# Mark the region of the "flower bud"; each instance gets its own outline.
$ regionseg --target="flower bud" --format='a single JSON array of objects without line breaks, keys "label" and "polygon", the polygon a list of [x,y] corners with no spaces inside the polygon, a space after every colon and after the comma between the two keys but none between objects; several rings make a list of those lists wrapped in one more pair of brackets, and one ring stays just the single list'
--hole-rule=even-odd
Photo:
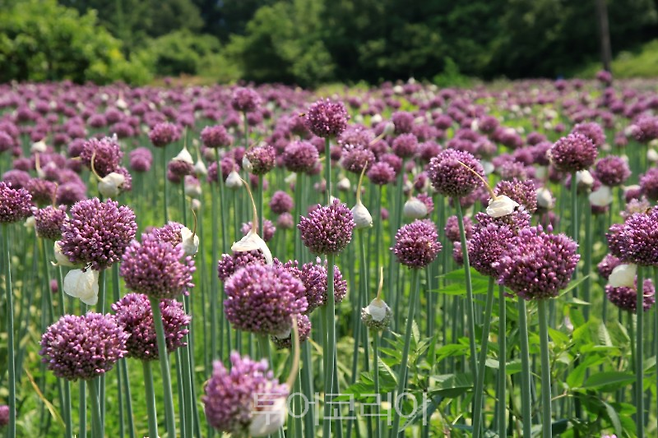
[{"label": "flower bud", "polygon": [[184,184],[184,190],[186,195],[193,198],[197,198],[201,197],[202,193],[202,189],[199,180],[192,176],[189,175],[185,177]]},{"label": "flower bud", "polygon": [[43,140],[39,140],[41,141],[36,142],[31,145],[30,151],[33,153],[42,153],[46,152],[47,148],[46,144]]},{"label": "flower bud", "polygon": [[507,196],[501,195],[494,198],[490,199],[488,206],[486,210],[487,215],[494,218],[498,218],[512,214],[519,205],[518,203]]},{"label": "flower bud", "polygon": [[286,398],[282,397],[274,400],[273,404],[262,410],[254,410],[252,419],[249,428],[249,435],[254,438],[259,437],[264,437],[273,434],[282,428],[287,417],[287,402]]},{"label": "flower bud", "polygon": [[111,198],[116,197],[121,193],[121,189],[125,181],[125,176],[116,172],[112,172],[107,175],[99,180],[98,184],[98,188],[99,192],[103,197],[107,198]]},{"label": "flower bud", "polygon": [[407,219],[420,219],[426,217],[428,213],[427,205],[415,197],[411,197],[403,206],[403,216]]},{"label": "flower bud", "polygon": [[576,180],[579,185],[583,185],[589,187],[591,187],[594,183],[594,179],[590,172],[587,170],[584,170],[576,172]]},{"label": "flower bud", "polygon": [[340,191],[349,191],[351,186],[349,179],[345,177],[343,177],[338,181],[337,185],[337,189]]},{"label": "flower bud", "polygon": [[70,261],[67,256],[64,255],[61,250],[60,243],[61,242],[58,241],[54,242],[54,254],[56,261],[56,265],[60,266],[73,267],[78,266]]},{"label": "flower bud", "polygon": [[537,205],[542,208],[547,209],[552,209],[554,206],[554,200],[552,194],[548,188],[545,187],[537,189]]},{"label": "flower bud", "polygon": [[200,159],[195,163],[194,167],[195,173],[200,176],[201,175],[207,175],[208,171],[206,166],[204,162]]},{"label": "flower bud", "polygon": [[633,264],[622,264],[615,267],[609,277],[608,281],[610,286],[615,287],[634,287],[635,279],[637,271],[637,265]]},{"label": "flower bud", "polygon": [[613,201],[613,196],[610,187],[603,185],[601,185],[598,189],[589,194],[589,199],[590,203],[595,206],[600,207],[604,207],[610,205]]},{"label": "flower bud", "polygon": [[230,172],[226,179],[226,185],[228,188],[236,190],[242,186],[242,180],[239,175],[236,171],[231,171],[233,172]]},{"label": "flower bud", "polygon": [[389,306],[384,301],[379,298],[374,298],[368,306],[362,309],[361,314],[362,322],[369,328],[373,330],[380,331],[385,330],[389,324],[392,318],[392,312]]},{"label": "flower bud", "polygon": [[73,297],[78,298],[84,303],[88,305],[93,305],[97,304],[98,300],[99,285],[98,282],[99,272],[91,269],[84,271],[79,269],[75,269],[68,272],[64,280],[64,284],[63,289],[66,294]]},{"label": "flower bud", "polygon": [[351,210],[354,220],[356,224],[356,229],[360,229],[369,228],[373,226],[373,219],[367,208],[361,202],[357,202],[357,203]]},{"label": "flower bud", "polygon": [[198,251],[199,243],[199,239],[198,235],[194,233],[187,227],[183,227],[181,230],[182,244],[183,249],[186,256],[194,256]]},{"label": "flower bud", "polygon": [[172,159],[172,161],[181,161],[194,165],[194,163],[193,159],[191,155],[186,147],[184,147],[179,153],[177,156]]}]

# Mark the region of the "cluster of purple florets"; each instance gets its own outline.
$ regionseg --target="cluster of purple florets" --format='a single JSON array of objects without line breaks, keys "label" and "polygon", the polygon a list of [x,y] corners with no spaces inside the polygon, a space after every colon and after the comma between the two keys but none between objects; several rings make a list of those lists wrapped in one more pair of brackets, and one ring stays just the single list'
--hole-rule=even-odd
[{"label": "cluster of purple florets", "polygon": [[571,173],[587,169],[594,164],[598,153],[595,145],[590,138],[583,134],[579,133],[573,133],[560,139],[552,146],[549,152],[550,158],[553,164],[558,171]]},{"label": "cluster of purple florets", "polygon": [[18,189],[13,189],[11,185],[0,180],[0,223],[10,223],[19,221],[29,217],[32,213],[32,207],[31,196],[28,191],[22,188]]},{"label": "cluster of purple florets", "polygon": [[470,153],[452,149],[445,149],[430,161],[428,172],[429,177],[432,185],[436,191],[445,196],[457,198],[463,197],[469,195],[478,187],[483,184],[476,174],[484,177],[484,171],[479,161]]},{"label": "cluster of purple florets", "polygon": [[349,116],[345,107],[341,102],[335,102],[328,99],[326,100],[320,100],[313,104],[306,113],[305,119],[306,125],[312,133],[319,137],[326,138],[335,137],[341,134],[347,127],[347,123]]},{"label": "cluster of purple florets", "polygon": [[307,217],[302,216],[298,225],[302,241],[304,244],[312,253],[320,255],[334,255],[339,253],[345,248],[352,238],[353,231],[356,225],[351,211],[347,206],[338,200],[334,200],[329,206],[319,206],[309,213]]},{"label": "cluster of purple florets", "polygon": [[62,225],[67,217],[66,210],[66,206],[52,207],[54,206],[48,206],[44,208],[34,210],[35,226],[38,237],[55,241],[61,238],[62,234]]},{"label": "cluster of purple florets", "polygon": [[137,230],[134,213],[128,206],[120,206],[117,202],[110,200],[102,202],[96,198],[77,202],[70,210],[70,217],[65,220],[62,226],[62,237],[60,243],[62,253],[73,263],[77,264],[88,265],[95,270],[106,269],[116,262],[120,261],[134,237]]},{"label": "cluster of purple florets", "polygon": [[161,148],[166,146],[179,140],[181,136],[181,130],[177,125],[167,122],[159,123],[154,126],[149,133],[149,139],[154,146]]},{"label": "cluster of purple florets", "polygon": [[438,236],[436,228],[434,224],[427,220],[415,220],[415,221],[400,228],[395,236],[395,244],[391,249],[400,263],[411,268],[418,269],[423,268],[431,263],[442,249],[442,245],[438,240]]},{"label": "cluster of purple florets", "polygon": [[91,170],[92,164],[93,157],[93,168],[100,177],[104,177],[110,173],[117,171],[121,164],[123,153],[116,139],[109,137],[105,137],[100,139],[93,138],[85,142],[79,156],[82,162]]},{"label": "cluster of purple florets", "polygon": [[[620,309],[633,313],[637,313],[637,279],[633,287],[614,287],[608,284],[605,288],[605,293],[608,300]],[[646,279],[643,283],[643,310],[646,311],[650,309],[655,303],[655,288],[651,279]]]},{"label": "cluster of purple florets", "polygon": [[275,149],[271,146],[265,145],[263,146],[258,146],[247,149],[244,154],[243,163],[248,161],[249,165],[246,170],[255,175],[264,175],[272,170],[276,163],[276,156]]},{"label": "cluster of purple florets", "polygon": [[617,257],[627,263],[632,263],[643,266],[658,266],[658,208],[655,207],[648,212],[635,213],[628,217],[623,224],[613,224],[606,235],[608,242],[611,254]]}]

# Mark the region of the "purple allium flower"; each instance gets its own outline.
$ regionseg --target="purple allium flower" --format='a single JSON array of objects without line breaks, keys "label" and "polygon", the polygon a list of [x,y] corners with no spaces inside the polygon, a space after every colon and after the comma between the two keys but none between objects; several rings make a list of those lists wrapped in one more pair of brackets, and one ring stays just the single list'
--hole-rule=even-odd
[{"label": "purple allium flower", "polygon": [[[309,338],[312,326],[309,317],[306,315],[297,315],[297,323],[300,343],[304,342]],[[272,336],[270,338],[275,345],[278,350],[284,349],[288,349],[292,348],[292,333],[285,337],[280,337]]]},{"label": "purple allium flower", "polygon": [[16,190],[23,188],[27,188],[27,186],[32,178],[28,172],[23,170],[13,169],[6,172],[2,175],[2,179],[5,183],[10,185]]},{"label": "purple allium flower", "polygon": [[[460,241],[460,237],[458,219],[457,215],[453,215],[447,218],[445,227],[444,228],[444,232],[448,240],[452,242],[456,242]],[[463,221],[464,225],[465,236],[467,240],[472,237],[473,227],[473,223],[470,217],[465,216]]]},{"label": "purple allium flower", "polygon": [[392,145],[392,149],[395,154],[403,159],[412,157],[417,151],[418,147],[418,141],[415,135],[410,133],[408,134],[403,134],[399,136],[393,141]]},{"label": "purple allium flower", "polygon": [[342,160],[341,162],[344,169],[353,173],[360,174],[364,168],[370,169],[375,161],[375,155],[371,150],[366,147],[347,145],[343,148]]},{"label": "purple allium flower", "polygon": [[306,312],[308,306],[303,283],[284,268],[280,266],[249,264],[238,270],[225,282],[225,289],[227,298],[224,303],[224,309],[226,317],[235,329],[251,332],[260,335],[280,335],[285,333],[291,328],[292,316]]},{"label": "purple allium flower", "polygon": [[57,186],[54,182],[37,178],[33,178],[27,184],[26,188],[31,195],[34,203],[41,206],[42,205],[52,204],[55,199],[55,197]]},{"label": "purple allium flower", "polygon": [[123,155],[119,145],[115,138],[105,137],[101,139],[93,138],[85,142],[83,149],[80,154],[80,158],[84,165],[91,169],[92,155],[94,158],[93,164],[96,172],[100,177],[106,177],[110,172],[115,172],[120,165]]},{"label": "purple allium flower", "polygon": [[531,214],[537,210],[537,195],[536,188],[533,182],[529,180],[522,181],[515,179],[511,181],[501,181],[495,186],[494,191],[497,196],[505,195],[525,208],[526,211]]},{"label": "purple allium flower", "polygon": [[640,199],[631,199],[627,201],[625,210],[620,212],[620,214],[624,220],[636,213],[644,213],[651,208],[650,202],[644,196]]},{"label": "purple allium flower", "polygon": [[[462,250],[460,241],[455,241],[457,242],[453,242],[453,247],[452,254],[453,260],[457,266],[461,267],[464,263],[463,251]],[[470,251],[470,241],[466,241],[467,246]]]},{"label": "purple allium flower", "polygon": [[274,377],[272,371],[268,370],[268,364],[266,358],[257,363],[247,357],[241,358],[237,352],[233,352],[230,356],[232,367],[229,372],[220,361],[215,361],[213,365],[213,374],[205,387],[205,394],[202,398],[205,408],[206,417],[210,425],[216,429],[237,436],[247,436],[254,415],[262,411],[267,412],[272,411],[276,398],[287,398],[290,390],[286,384],[281,384]]},{"label": "purple allium flower", "polygon": [[168,122],[164,122],[156,124],[149,133],[149,138],[152,144],[156,147],[164,147],[179,140],[181,136],[180,128],[176,125]]},{"label": "purple allium flower", "polygon": [[578,124],[572,129],[571,133],[579,133],[588,137],[597,148],[601,147],[605,142],[606,138],[603,129],[599,124],[592,122],[588,123],[584,123]]},{"label": "purple allium flower", "polygon": [[[633,313],[637,313],[637,280],[636,278],[634,287],[619,287],[615,288],[610,285],[606,285],[605,290],[605,294],[609,301],[619,308]],[[651,279],[646,279],[643,283],[643,308],[646,313],[655,303],[655,288]]]},{"label": "purple allium flower", "polygon": [[[270,220],[264,219],[263,222],[263,229],[259,230],[262,238],[265,242],[269,242],[273,237],[274,233],[276,232],[276,228]],[[247,223],[243,223],[241,229],[242,235],[247,235],[252,228],[252,222],[250,221]]]},{"label": "purple allium flower", "polygon": [[272,146],[266,145],[264,146],[258,146],[250,148],[246,150],[242,161],[243,167],[249,172],[255,175],[263,175],[271,171],[274,167],[276,163],[276,154],[275,150]]},{"label": "purple allium flower", "polygon": [[111,370],[116,362],[127,354],[126,343],[130,335],[118,325],[114,316],[90,312],[83,316],[64,315],[58,321],[51,325],[43,335],[40,344],[42,348],[39,353],[42,357],[42,362],[58,377],[73,381],[78,379],[89,380],[101,375]]},{"label": "purple allium flower", "polygon": [[305,141],[294,141],[287,145],[282,155],[282,159],[285,166],[289,171],[300,173],[308,173],[312,171],[316,164],[319,158],[319,155],[316,148],[312,143]]},{"label": "purple allium flower", "polygon": [[490,134],[494,132],[499,126],[499,122],[497,118],[493,116],[488,115],[484,116],[478,120],[478,130],[485,134]]},{"label": "purple allium flower", "polygon": [[9,423],[10,418],[9,417],[10,413],[10,409],[8,405],[0,405],[0,428],[8,425]]},{"label": "purple allium flower", "polygon": [[612,81],[613,77],[611,72],[605,70],[601,70],[596,73],[596,79],[603,84],[607,85],[612,83]]},{"label": "purple allium flower", "polygon": [[349,116],[344,106],[341,102],[334,102],[328,99],[326,100],[320,100],[311,105],[305,116],[305,121],[306,125],[311,132],[317,136],[324,138],[335,137],[341,134],[347,127],[347,123]]},{"label": "purple allium flower", "polygon": [[138,172],[146,172],[150,170],[153,161],[153,157],[151,152],[148,148],[144,147],[139,147],[132,151],[129,156],[130,160],[130,167],[133,171]]},{"label": "purple allium flower", "polygon": [[102,202],[96,198],[77,202],[71,209],[71,217],[66,219],[62,226],[62,237],[60,245],[63,253],[72,263],[85,265],[90,264],[91,268],[98,271],[109,267],[116,262],[120,261],[137,230],[134,213],[128,206],[120,206],[117,202],[110,200]]},{"label": "purple allium flower", "polygon": [[58,207],[50,206],[43,208],[33,210],[37,235],[38,237],[55,241],[60,239],[62,235],[61,228],[67,216],[66,213],[66,206],[63,205]]},{"label": "purple allium flower", "polygon": [[557,171],[571,173],[587,169],[593,165],[598,153],[596,147],[589,137],[579,133],[573,133],[563,137],[552,146],[549,152],[550,158]]},{"label": "purple allium flower", "polygon": [[658,265],[658,208],[654,207],[649,213],[636,213],[627,218],[623,224],[613,224],[610,229],[607,235],[609,244],[610,252],[621,259],[622,261],[632,263],[643,266],[654,266]]},{"label": "purple allium flower", "polygon": [[141,243],[134,240],[126,250],[120,268],[120,272],[125,281],[127,287],[133,291],[152,297],[162,299],[171,299],[181,294],[186,294],[188,288],[193,288],[192,275],[195,270],[194,262],[191,256],[185,256],[183,248],[180,244],[174,245],[152,233],[143,233]]},{"label": "purple allium flower", "polygon": [[[111,306],[116,315],[116,323],[130,335],[126,344],[127,356],[142,360],[157,360],[159,356],[155,327],[152,310],[148,297],[142,294],[130,293]],[[167,351],[170,353],[187,344],[185,337],[190,331],[185,327],[190,324],[191,318],[184,311],[182,303],[174,300],[160,300],[159,305],[163,321]]]},{"label": "purple allium flower", "polygon": [[633,126],[631,124],[631,135],[639,142],[645,144],[657,138],[658,138],[658,117],[640,117]]},{"label": "purple allium flower", "polygon": [[233,138],[229,134],[226,129],[223,125],[217,125],[215,126],[208,126],[204,128],[201,132],[201,138],[203,145],[209,148],[215,148],[226,147],[230,146],[233,142]]},{"label": "purple allium flower", "polygon": [[252,112],[257,110],[261,103],[261,98],[259,94],[254,90],[250,88],[238,88],[233,91],[231,101],[231,105],[234,110],[245,113]]},{"label": "purple allium flower", "polygon": [[620,186],[630,177],[631,173],[627,162],[620,157],[614,156],[608,156],[597,161],[595,168],[595,175],[601,182],[603,184],[610,187]]},{"label": "purple allium flower", "polygon": [[241,268],[250,264],[266,264],[266,260],[261,250],[253,250],[251,251],[237,252],[231,255],[227,254],[223,254],[221,259],[218,262],[218,276],[220,280],[224,282],[238,270]]},{"label": "purple allium flower", "polygon": [[597,266],[598,271],[603,279],[607,280],[614,269],[614,268],[618,266],[622,263],[620,259],[611,254],[607,254],[603,259]]},{"label": "purple allium flower", "polygon": [[498,279],[498,270],[494,267],[494,263],[499,262],[506,253],[509,241],[515,237],[516,233],[510,226],[501,221],[491,221],[485,224],[479,224],[469,241],[468,247],[469,259],[472,266],[481,274],[493,277]]},{"label": "purple allium flower", "polygon": [[389,249],[395,254],[398,261],[403,264],[411,268],[420,269],[430,264],[441,250],[442,246],[438,240],[438,236],[435,225],[430,220],[415,220],[415,221],[400,228],[395,235],[395,245]]},{"label": "purple allium flower", "polygon": [[640,176],[640,182],[641,193],[646,196],[649,200],[654,201],[658,201],[658,168],[652,168],[647,170],[647,171],[644,175]]},{"label": "purple allium flower", "polygon": [[484,171],[479,161],[471,153],[450,149],[445,149],[430,161],[428,175],[434,189],[443,195],[457,198],[466,196],[473,192],[477,187],[481,185],[481,181],[472,171],[484,177]]},{"label": "purple allium flower", "polygon": [[[306,295],[308,306],[307,310],[304,314],[309,314],[317,308],[325,305],[327,301],[327,288],[328,284],[327,267],[326,261],[323,265],[318,257],[314,263],[310,262],[305,264],[298,268],[298,263],[290,261],[283,265],[292,275],[301,280],[306,290]],[[342,301],[347,294],[347,282],[343,278],[342,274],[338,266],[334,265],[334,297],[336,305]]]},{"label": "purple allium flower", "polygon": [[280,214],[278,218],[277,219],[277,227],[283,230],[293,229],[295,225],[294,220],[294,219],[291,213],[285,212],[281,214]]},{"label": "purple allium flower", "polygon": [[345,248],[352,238],[353,231],[356,225],[351,211],[347,206],[336,199],[330,206],[319,206],[308,214],[308,217],[302,216],[298,225],[303,243],[312,253],[317,254],[335,255],[339,253]]},{"label": "purple allium flower", "polygon": [[272,196],[269,204],[270,208],[274,214],[288,213],[292,211],[294,204],[292,197],[284,191],[276,191]]},{"label": "purple allium flower", "polygon": [[404,134],[411,133],[413,129],[414,125],[414,116],[410,112],[399,111],[392,114],[391,119],[393,123],[395,128],[394,130],[395,134]]},{"label": "purple allium flower", "polygon": [[396,173],[393,167],[389,164],[385,162],[378,162],[373,165],[367,173],[368,178],[370,179],[373,184],[380,185],[385,185],[390,183],[394,181],[396,177]]},{"label": "purple allium flower", "polygon": [[167,170],[167,179],[174,183],[179,183],[183,182],[184,177],[190,175],[194,175],[194,168],[193,164],[186,161],[180,160],[173,160],[168,163]]},{"label": "purple allium flower", "polygon": [[349,145],[367,148],[370,144],[374,138],[373,132],[360,125],[352,125],[345,130],[340,136],[337,141],[339,145],[344,146]]},{"label": "purple allium flower", "polygon": [[384,162],[390,165],[394,170],[396,177],[402,170],[403,160],[395,154],[387,153],[380,156],[380,161]]},{"label": "purple allium flower", "polygon": [[541,228],[532,227],[519,230],[518,235],[509,241],[504,255],[492,265],[497,269],[499,275],[498,282],[508,287],[520,297],[527,300],[553,298],[558,296],[559,292],[567,286],[575,269],[580,257],[577,253],[577,243],[563,234],[556,235],[544,233]]},{"label": "purple allium flower", "polygon": [[8,184],[3,181],[0,181],[0,223],[10,223],[19,221],[29,217],[32,213],[32,209],[31,196],[28,191],[22,188],[16,190],[12,188],[11,184]]}]

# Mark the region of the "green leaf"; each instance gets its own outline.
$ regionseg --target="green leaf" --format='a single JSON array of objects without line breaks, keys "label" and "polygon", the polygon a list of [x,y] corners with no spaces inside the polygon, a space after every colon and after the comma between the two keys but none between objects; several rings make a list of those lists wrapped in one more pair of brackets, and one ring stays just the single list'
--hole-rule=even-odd
[{"label": "green leaf", "polygon": [[620,437],[622,436],[622,426],[619,415],[615,409],[609,404],[603,401],[607,415],[609,418],[615,430],[616,435]]},{"label": "green leaf", "polygon": [[635,381],[635,375],[627,373],[612,371],[604,372],[591,375],[582,387],[585,389],[597,389],[603,392],[610,392],[621,388]]},{"label": "green leaf", "polygon": [[[573,279],[565,289],[561,291],[560,296],[561,297],[568,293],[579,285],[586,279],[590,276],[584,276],[584,277],[574,280]],[[589,304],[583,301],[581,302],[584,303]]]},{"label": "green leaf", "polygon": [[430,377],[430,386],[427,391],[433,396],[436,395],[441,395],[447,398],[455,398],[465,393],[473,387],[473,380],[471,374],[447,374],[443,375],[435,375]]},{"label": "green leaf", "polygon": [[613,344],[611,340],[610,335],[604,323],[600,321],[598,328],[598,336],[600,344],[607,346],[613,346]]},{"label": "green leaf", "polygon": [[437,356],[437,363],[449,357],[464,356],[468,352],[469,348],[467,345],[457,344],[447,344],[437,350],[436,354]]},{"label": "green leaf", "polygon": [[557,345],[564,345],[569,343],[570,339],[568,335],[562,332],[549,327],[548,331],[551,338]]},{"label": "green leaf", "polygon": [[567,377],[566,381],[567,385],[571,388],[578,388],[582,386],[585,378],[587,369],[593,366],[599,365],[605,361],[606,358],[592,355],[588,357],[576,367],[574,369]]}]

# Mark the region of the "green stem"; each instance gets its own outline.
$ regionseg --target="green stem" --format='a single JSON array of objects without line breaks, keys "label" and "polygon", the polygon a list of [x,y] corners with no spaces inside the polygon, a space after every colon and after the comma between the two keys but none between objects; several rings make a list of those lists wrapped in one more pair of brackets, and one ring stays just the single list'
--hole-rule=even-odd
[{"label": "green stem", "polygon": [[149,297],[156,331],[160,364],[164,394],[165,410],[165,421],[168,438],[176,438],[176,430],[174,408],[170,370],[169,363],[169,357],[166,344],[162,317],[159,305],[159,299],[153,297]]},{"label": "green stem", "polygon": [[644,372],[643,367],[644,347],[643,342],[644,322],[643,293],[643,267],[638,264],[637,271],[637,301],[636,314],[636,350],[635,361],[636,383],[636,391],[635,389],[637,414],[636,423],[636,432],[637,438],[644,438],[644,404],[643,377]]},{"label": "green stem", "polygon": [[[131,438],[135,438],[135,430],[134,419],[131,396],[129,376],[127,366],[127,361],[126,358],[119,360],[118,366],[119,370],[119,374],[121,377],[119,385],[123,393],[119,392],[119,397],[124,396],[125,398],[126,408],[128,415],[128,433]],[[116,302],[120,300],[120,285],[119,266],[116,262],[112,267],[113,300]]]},{"label": "green stem", "polygon": [[506,360],[507,356],[506,349],[506,299],[503,285],[500,285],[498,301],[499,307],[499,324],[498,335],[499,353],[498,382],[497,397],[498,403],[497,416],[497,420],[496,424],[498,425],[499,437],[506,437],[506,385],[507,381],[506,372]]},{"label": "green stem", "polygon": [[[379,369],[379,339],[380,335],[378,331],[374,331],[372,334],[373,340],[373,372],[372,370],[374,381],[374,392],[376,395],[380,394]],[[375,419],[376,426],[376,437],[381,438],[382,432],[381,424],[379,420],[379,403],[375,403],[373,415]]]},{"label": "green stem", "polygon": [[332,178],[331,165],[332,165],[331,160],[331,155],[330,140],[327,136],[325,139],[325,171],[326,191],[326,195],[327,205],[331,204],[332,187],[332,183],[331,178]]},{"label": "green stem", "polygon": [[[313,403],[314,399],[313,376],[312,359],[309,342],[304,342],[302,346],[302,363],[301,374],[302,380],[301,382],[303,393],[309,403]],[[312,405],[309,405],[310,407],[304,418],[305,436],[311,437],[315,437],[315,413]]]},{"label": "green stem", "polygon": [[[217,341],[218,337],[218,324],[217,303],[220,299],[219,288],[219,281],[217,276],[214,272],[215,270],[215,264],[219,259],[219,231],[218,220],[211,220],[212,244],[212,265],[209,271],[214,273],[211,276],[210,300],[210,361],[217,359],[219,350]],[[219,208],[217,194],[219,190],[215,190],[211,186],[211,206],[213,218],[219,218]],[[221,173],[218,173],[218,177],[221,181]]]},{"label": "green stem", "polygon": [[89,382],[88,381],[89,397],[91,401],[92,419],[92,438],[104,438],[104,430],[103,425],[101,419],[99,396],[95,383],[93,380]]},{"label": "green stem", "polygon": [[[335,315],[334,278],[334,270],[335,254],[327,254],[327,288],[325,320],[327,333],[326,337],[327,341],[327,348],[324,352],[325,356],[325,395],[332,392],[334,375],[334,358],[336,354]],[[330,417],[331,409],[331,404],[325,400],[325,405],[324,409],[325,417],[323,426],[323,435],[325,438],[331,436],[331,421],[327,419]]]},{"label": "green stem", "polygon": [[478,438],[481,436],[483,420],[483,413],[482,415],[484,392],[484,380],[486,359],[488,348],[488,340],[490,329],[490,325],[493,306],[494,286],[494,279],[490,276],[489,281],[486,301],[480,353],[478,364],[479,364],[475,389],[474,398],[473,431],[473,437]]},{"label": "green stem", "polygon": [[[185,418],[185,429],[184,436],[192,437],[195,425],[194,406],[195,401],[194,401],[192,385],[192,370],[190,360],[190,351],[192,344],[192,338],[191,334],[186,335],[187,341],[187,345],[181,348],[180,362],[183,392],[184,405],[182,411]],[[191,314],[190,309],[189,296],[184,296],[183,298],[185,313]]]},{"label": "green stem", "polygon": [[[591,208],[588,199],[584,199],[583,204],[585,211],[585,238],[584,261],[583,274],[584,278],[583,283],[583,299],[588,303],[590,303],[591,280],[592,264],[592,250],[593,244],[592,237],[592,219]],[[590,305],[585,305],[583,311],[585,319],[587,322],[589,319]],[[604,300],[605,303],[608,300]]]},{"label": "green stem", "polygon": [[[164,147],[162,147],[161,157],[161,161],[162,169],[164,180],[164,187],[163,191],[164,197],[164,213],[165,223],[169,222],[168,201],[168,196],[167,191],[168,187],[167,172],[167,162],[166,151]],[[221,176],[220,167],[218,171]]]},{"label": "green stem", "polygon": [[552,438],[552,420],[551,397],[551,382],[550,365],[549,348],[547,299],[540,299],[538,303],[539,324],[541,356],[541,370],[542,382],[541,387],[542,409],[542,438]]},{"label": "green stem", "polygon": [[7,350],[8,372],[8,384],[9,394],[8,398],[9,412],[9,423],[7,427],[7,437],[12,438],[16,437],[16,387],[14,337],[14,314],[13,293],[11,275],[11,259],[9,237],[9,227],[7,223],[2,224],[3,245],[5,253],[5,288],[6,300],[7,318],[6,327],[8,339]]},{"label": "green stem", "polygon": [[263,216],[264,200],[263,202],[264,195],[264,191],[263,176],[259,174],[258,179],[257,201],[258,213],[258,227],[259,233],[264,234],[264,221]]},{"label": "green stem", "polygon": [[455,197],[454,202],[456,207],[457,213],[463,259],[463,263],[465,276],[466,296],[466,315],[469,338],[470,356],[470,364],[474,380],[477,381],[477,361],[475,339],[474,306],[470,267],[467,244],[464,227],[464,219],[460,199]]},{"label": "green stem", "polygon": [[[87,410],[86,405],[87,407],[86,399],[87,401],[86,390],[86,383],[83,379],[79,383],[79,427],[80,431],[79,438],[86,438],[87,430]],[[90,385],[93,385],[93,382],[90,382]]]},{"label": "green stem", "polygon": [[522,411],[523,437],[528,438],[532,436],[531,425],[531,410],[532,402],[531,398],[530,377],[529,345],[528,338],[527,313],[526,303],[524,299],[518,297],[519,329],[521,356],[521,399]]},{"label": "green stem", "polygon": [[390,438],[396,438],[400,432],[399,430],[400,420],[400,408],[398,404],[398,399],[404,392],[406,386],[407,374],[408,360],[412,330],[416,304],[418,300],[419,284],[419,271],[416,269],[411,269],[411,286],[408,312],[402,357],[398,375],[398,385],[397,392],[393,401],[393,408],[395,411],[393,425],[390,434]]},{"label": "green stem", "polygon": [[144,360],[142,363],[146,394],[146,400],[148,416],[148,421],[149,437],[158,437],[158,430],[155,395],[151,365],[150,361]]}]

